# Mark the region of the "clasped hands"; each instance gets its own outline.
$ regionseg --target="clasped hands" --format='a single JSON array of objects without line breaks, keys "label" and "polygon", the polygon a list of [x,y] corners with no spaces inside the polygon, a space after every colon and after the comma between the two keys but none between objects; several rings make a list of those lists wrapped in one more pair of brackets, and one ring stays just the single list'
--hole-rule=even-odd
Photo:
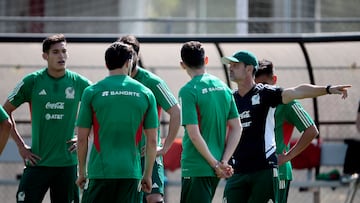
[{"label": "clasped hands", "polygon": [[231,177],[234,173],[234,171],[232,167],[232,166],[225,162],[217,162],[216,166],[215,164],[214,170],[218,178],[227,178]]}]

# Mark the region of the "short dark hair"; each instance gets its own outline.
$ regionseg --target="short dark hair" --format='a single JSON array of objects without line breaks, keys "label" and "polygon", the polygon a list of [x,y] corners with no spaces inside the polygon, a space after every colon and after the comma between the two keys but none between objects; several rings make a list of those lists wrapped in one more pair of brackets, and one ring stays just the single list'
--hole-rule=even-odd
[{"label": "short dark hair", "polygon": [[50,36],[43,40],[42,49],[43,53],[47,53],[50,49],[51,47],[51,45],[61,42],[65,42],[66,44],[66,40],[64,34],[57,34]]},{"label": "short dark hair", "polygon": [[273,63],[270,61],[266,59],[263,59],[258,62],[259,65],[257,70],[255,74],[255,77],[260,77],[258,76],[265,75],[272,76],[274,73],[273,67]]},{"label": "short dark hair", "polygon": [[131,45],[136,53],[137,54],[139,54],[140,48],[140,44],[136,37],[132,35],[126,35],[122,37],[117,40],[118,42],[122,42],[126,44]]},{"label": "short dark hair", "polygon": [[113,70],[118,68],[122,68],[126,62],[127,61],[131,59],[133,59],[133,57],[135,53],[132,47],[132,46],[126,44],[121,42],[114,42],[108,47],[105,53],[105,60],[107,67],[109,70]]},{"label": "short dark hair", "polygon": [[205,52],[204,48],[200,42],[196,41],[190,41],[185,43],[184,43],[181,49],[181,58],[184,63],[191,68],[199,69],[200,68],[204,66]]}]

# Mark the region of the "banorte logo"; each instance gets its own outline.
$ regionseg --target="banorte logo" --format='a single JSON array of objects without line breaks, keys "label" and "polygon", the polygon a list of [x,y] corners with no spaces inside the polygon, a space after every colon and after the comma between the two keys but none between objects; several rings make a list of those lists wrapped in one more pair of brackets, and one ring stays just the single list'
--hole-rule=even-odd
[{"label": "banorte logo", "polygon": [[46,109],[64,109],[64,102],[57,102],[55,103],[47,102],[45,106]]}]

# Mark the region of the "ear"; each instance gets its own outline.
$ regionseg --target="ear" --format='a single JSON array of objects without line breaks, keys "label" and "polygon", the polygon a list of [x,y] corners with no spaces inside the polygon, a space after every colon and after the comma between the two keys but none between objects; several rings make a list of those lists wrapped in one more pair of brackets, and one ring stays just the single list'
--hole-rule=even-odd
[{"label": "ear", "polygon": [[180,65],[182,69],[186,69],[186,64],[185,66],[184,62],[180,61]]},{"label": "ear", "polygon": [[275,75],[273,75],[272,79],[273,81],[274,86],[277,82],[277,76]]},{"label": "ear", "polygon": [[209,60],[208,56],[205,56],[204,63],[204,65],[207,65]]},{"label": "ear", "polygon": [[44,60],[48,60],[48,54],[47,53],[43,53],[42,56]]}]

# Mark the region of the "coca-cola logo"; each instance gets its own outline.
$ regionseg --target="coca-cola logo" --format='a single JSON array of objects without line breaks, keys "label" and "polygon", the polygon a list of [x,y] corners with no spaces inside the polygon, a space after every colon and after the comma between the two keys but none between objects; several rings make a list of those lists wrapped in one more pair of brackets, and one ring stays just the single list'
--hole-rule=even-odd
[{"label": "coca-cola logo", "polygon": [[45,106],[46,109],[64,109],[64,102],[57,102],[55,103],[47,102]]}]

